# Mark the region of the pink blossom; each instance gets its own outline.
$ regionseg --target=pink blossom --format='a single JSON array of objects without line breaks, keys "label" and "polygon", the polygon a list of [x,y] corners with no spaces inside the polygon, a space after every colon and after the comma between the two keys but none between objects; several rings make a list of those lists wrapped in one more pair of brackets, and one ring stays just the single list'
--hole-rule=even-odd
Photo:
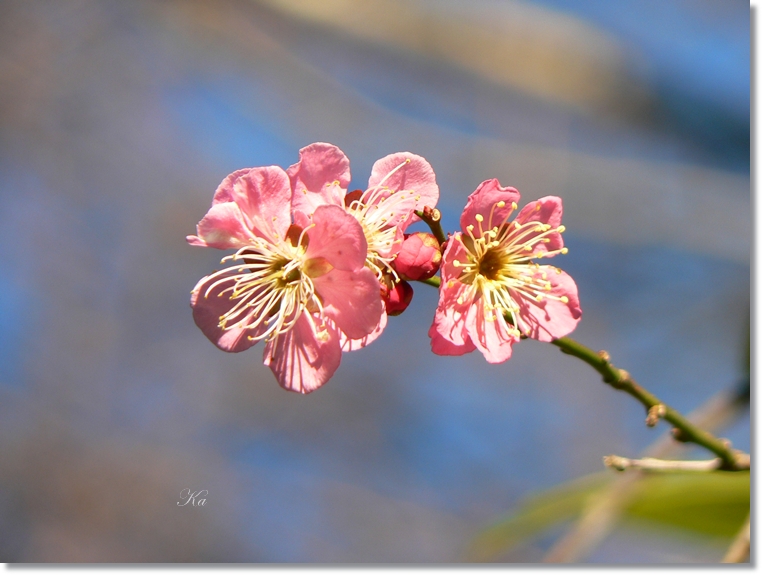
[{"label": "pink blossom", "polygon": [[[287,170],[294,191],[293,207],[301,212],[309,213],[321,205],[333,205],[341,207],[361,224],[368,246],[365,266],[372,271],[380,282],[400,282],[399,277],[391,264],[400,250],[404,233],[408,226],[419,219],[414,212],[426,206],[434,207],[439,197],[439,191],[433,170],[425,159],[409,152],[393,153],[374,163],[366,191],[356,190],[347,194],[350,177],[349,160],[338,147],[325,143],[314,143],[300,150],[300,160]],[[344,350],[356,349],[371,342],[382,332],[386,322],[385,312],[372,335],[359,341],[350,340],[345,342]]]},{"label": "pink blossom", "polygon": [[433,234],[426,232],[417,232],[410,234],[406,234],[400,250],[393,262],[393,267],[401,278],[407,280],[423,280],[433,277],[439,269],[441,261],[441,252],[439,242]]},{"label": "pink blossom", "polygon": [[484,181],[469,198],[461,218],[462,232],[455,233],[449,240],[443,256],[439,303],[429,332],[433,352],[442,355],[460,355],[479,349],[490,363],[500,363],[510,358],[513,344],[523,335],[546,342],[562,337],[573,331],[581,317],[576,284],[570,276],[556,267],[536,264],[533,260],[567,253],[561,234],[565,228],[561,225],[562,203],[559,197],[548,196],[527,204],[509,224],[508,219],[516,208],[521,195],[515,188],[501,187],[496,179]]},{"label": "pink blossom", "polygon": [[316,206],[309,215],[292,210],[292,188],[287,173],[278,166],[238,170],[224,179],[216,191],[211,208],[197,226],[197,235],[186,238],[191,245],[238,250],[221,261],[233,264],[200,280],[192,292],[191,305],[195,322],[207,337],[224,351],[239,352],[265,340],[264,363],[270,367],[282,387],[301,393],[313,392],[331,377],[339,365],[343,340],[365,338],[377,328],[383,308],[375,275],[365,267],[367,244],[361,225],[343,209],[333,205]]}]

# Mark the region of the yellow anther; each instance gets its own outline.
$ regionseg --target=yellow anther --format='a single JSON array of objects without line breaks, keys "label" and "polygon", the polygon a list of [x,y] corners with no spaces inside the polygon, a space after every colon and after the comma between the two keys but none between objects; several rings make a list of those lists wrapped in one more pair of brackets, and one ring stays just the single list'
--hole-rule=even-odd
[{"label": "yellow anther", "polygon": [[561,254],[567,254],[568,252],[568,248],[565,247],[561,249]]},{"label": "yellow anther", "polygon": [[477,222],[482,222],[484,218],[483,217],[481,214],[477,214],[476,213],[475,218]]},{"label": "yellow anther", "polygon": [[560,299],[562,303],[567,304],[568,304],[569,300],[567,296],[560,296],[562,297]]},{"label": "yellow anther", "polygon": [[542,302],[543,300],[543,295],[541,294],[537,294],[535,298],[537,302]]},{"label": "yellow anther", "polygon": [[564,225],[560,225],[557,229],[556,231],[559,233],[563,233],[566,229]]},{"label": "yellow anther", "polygon": [[512,202],[511,206],[512,210],[516,210],[518,206],[516,202]]},{"label": "yellow anther", "polygon": [[459,260],[453,260],[452,265],[457,268],[460,267],[461,263]]},{"label": "yellow anther", "polygon": [[502,200],[496,204],[498,208],[502,208],[505,207],[505,202]]},{"label": "yellow anther", "polygon": [[450,288],[454,287],[455,283],[455,281],[453,280],[449,280],[447,283],[447,287]]},{"label": "yellow anther", "polygon": [[468,230],[466,231],[473,231],[474,227],[474,225],[473,224],[469,224],[466,229]]},{"label": "yellow anther", "polygon": [[525,245],[524,248],[525,251],[531,252],[533,248],[532,247],[531,245]]},{"label": "yellow anther", "polygon": [[463,299],[462,297],[458,297],[457,300],[456,300],[459,305],[463,305]]}]

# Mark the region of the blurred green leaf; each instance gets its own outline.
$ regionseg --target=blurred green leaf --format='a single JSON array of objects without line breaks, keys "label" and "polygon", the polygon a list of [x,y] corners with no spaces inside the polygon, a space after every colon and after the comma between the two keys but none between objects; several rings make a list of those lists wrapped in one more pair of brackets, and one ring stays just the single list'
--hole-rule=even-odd
[{"label": "blurred green leaf", "polygon": [[745,472],[715,472],[710,473],[649,475],[640,481],[641,490],[626,511],[628,517],[645,519],[709,535],[732,537],[737,533],[750,511],[750,474]]},{"label": "blurred green leaf", "polygon": [[[738,472],[716,472],[684,474],[655,474],[644,476],[636,485],[622,519],[645,520],[661,525],[667,525],[707,535],[732,537],[740,528],[750,510],[750,474]],[[469,553],[469,560],[488,561],[541,534],[554,526],[577,516],[591,498],[602,492],[616,476],[608,472],[583,477],[535,495],[520,505],[517,510],[505,519],[480,532],[473,540]]]},{"label": "blurred green leaf", "polygon": [[580,512],[588,497],[610,482],[611,476],[607,471],[579,478],[535,495],[522,503],[516,511],[505,520],[499,522],[479,533],[473,541],[468,554],[471,561],[486,561],[545,531],[556,524],[572,518]]}]

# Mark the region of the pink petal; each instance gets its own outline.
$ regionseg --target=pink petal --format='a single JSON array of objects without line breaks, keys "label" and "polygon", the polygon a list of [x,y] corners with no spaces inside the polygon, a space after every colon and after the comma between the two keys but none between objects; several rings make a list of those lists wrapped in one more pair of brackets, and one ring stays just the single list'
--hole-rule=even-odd
[{"label": "pink petal", "polygon": [[301,149],[299,162],[289,167],[287,171],[293,191],[293,207],[307,214],[312,214],[318,206],[326,204],[343,206],[343,199],[350,181],[350,174],[349,161],[345,154],[337,147],[331,144],[323,143],[315,143]]},{"label": "pink petal", "polygon": [[462,232],[455,232],[447,241],[440,266],[442,284],[451,280],[457,280],[460,276],[463,270],[453,265],[453,261],[468,262],[468,253],[462,242]]},{"label": "pink petal", "polygon": [[471,340],[482,353],[487,361],[491,363],[502,363],[511,357],[513,344],[519,339],[508,333],[505,320],[500,316],[484,309],[484,301],[479,297],[470,307],[466,319],[466,324]]},{"label": "pink petal", "polygon": [[[536,222],[549,225],[554,229],[561,225],[563,211],[561,198],[553,196],[548,196],[529,203],[516,216],[515,221],[524,224],[530,222]],[[531,254],[527,252],[530,257],[540,253],[561,249],[564,244],[561,234],[557,232],[552,232],[542,237],[550,240],[546,242],[539,242],[534,245]],[[521,234],[521,243],[527,243],[542,232],[538,230],[528,233],[520,231],[512,232],[511,235]]]},{"label": "pink petal", "polygon": [[469,338],[463,345],[458,345],[454,344],[441,335],[437,330],[436,326],[433,323],[429,330],[428,334],[431,339],[431,344],[432,352],[438,355],[449,356],[459,356],[474,351],[476,348]]},{"label": "pink petal", "polygon": [[[425,205],[434,208],[439,198],[439,190],[432,167],[424,158],[409,152],[399,152],[387,156],[375,162],[369,179],[368,188],[362,198],[366,203],[378,205],[383,197],[389,203],[389,196],[394,196],[394,210],[388,221],[388,226],[400,226],[403,231],[412,223],[420,219],[414,214],[414,210],[422,210]],[[402,200],[396,195],[403,192],[406,199]]]},{"label": "pink petal", "polygon": [[215,192],[213,205],[232,202],[238,205],[244,217],[246,227],[252,230],[256,235],[270,239],[276,242],[284,237],[287,230],[291,223],[291,187],[287,174],[282,168],[274,166],[238,170],[226,177]]},{"label": "pink petal", "polygon": [[541,266],[534,277],[541,277],[545,274],[552,287],[546,294],[558,297],[567,296],[568,303],[545,297],[542,302],[526,297],[514,297],[520,308],[518,320],[519,328],[523,333],[539,341],[548,342],[567,335],[573,331],[580,320],[582,314],[579,302],[577,287],[572,277],[552,266]]},{"label": "pink petal", "polygon": [[232,277],[228,282],[218,285],[206,294],[207,286],[218,278],[205,277],[200,280],[194,288],[190,302],[193,312],[194,321],[208,339],[221,349],[228,352],[239,352],[254,346],[256,342],[249,339],[248,335],[255,335],[254,330],[238,329],[223,330],[219,325],[220,317],[230,310],[235,303],[226,294],[220,295],[223,290],[234,283]]},{"label": "pink petal", "polygon": [[[503,225],[512,211],[512,204],[520,201],[520,193],[513,187],[502,187],[497,179],[491,179],[481,183],[468,199],[460,220],[461,228],[465,234],[469,225],[474,225],[473,234],[477,237],[481,237],[481,230],[486,230]],[[477,220],[477,214],[482,216],[483,220],[480,224]],[[498,202],[504,202],[503,207],[498,207]]]},{"label": "pink petal", "polygon": [[356,219],[341,207],[330,205],[325,205],[317,208],[312,217],[315,227],[308,230],[309,243],[306,255],[309,258],[325,258],[334,268],[342,270],[353,270],[363,266],[367,255],[367,242],[362,227]]},{"label": "pink petal", "polygon": [[348,338],[345,334],[340,333],[341,350],[345,352],[354,351],[362,348],[370,344],[378,338],[386,327],[388,321],[386,312],[382,312],[378,325],[369,334],[362,338],[354,339]]},{"label": "pink petal", "polygon": [[197,225],[197,236],[187,236],[188,243],[195,246],[210,247],[220,249],[238,249],[250,244],[253,234],[248,227],[245,218],[238,205],[231,202],[213,204],[207,213]]},{"label": "pink petal", "polygon": [[[466,315],[472,302],[468,297],[467,291],[470,288],[455,279],[440,285],[440,299],[436,310],[432,327],[444,338],[456,346],[466,345],[470,340],[466,325]],[[459,298],[462,303],[458,303]]]},{"label": "pink petal", "polygon": [[375,275],[368,268],[350,271],[335,269],[325,274],[313,279],[315,290],[322,299],[325,313],[349,339],[363,338],[372,332],[379,324],[383,310],[383,303],[380,296],[380,287]]},{"label": "pink petal", "polygon": [[[432,349],[434,350],[434,342],[439,340],[432,335],[434,331],[451,344],[459,348],[464,347],[472,347],[466,351],[461,352],[473,351],[473,345],[467,332],[465,323],[466,313],[471,302],[468,292],[470,288],[457,279],[462,271],[453,265],[453,260],[465,260],[468,255],[461,241],[462,234],[456,232],[448,241],[443,256],[441,268],[441,280],[438,304],[429,334],[432,339]],[[445,350],[446,346],[438,342],[436,349]],[[448,355],[456,355],[461,353],[441,353]]]},{"label": "pink petal", "polygon": [[288,390],[303,394],[312,392],[328,381],[340,364],[341,352],[338,333],[329,325],[323,327],[320,335],[316,334],[309,314],[303,314],[289,332],[280,335],[277,339],[267,343],[264,354],[264,364],[269,366],[281,386]]}]

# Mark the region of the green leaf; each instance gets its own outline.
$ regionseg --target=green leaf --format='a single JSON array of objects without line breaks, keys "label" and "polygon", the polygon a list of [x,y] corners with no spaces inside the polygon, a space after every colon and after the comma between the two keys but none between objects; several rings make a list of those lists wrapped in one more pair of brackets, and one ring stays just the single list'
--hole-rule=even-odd
[{"label": "green leaf", "polygon": [[[750,507],[750,474],[746,472],[714,472],[710,473],[677,473],[644,475],[634,486],[630,501],[623,512],[623,519],[637,519],[642,527],[643,520],[712,536],[734,536],[748,515]],[[608,471],[578,479],[540,493],[526,500],[508,517],[480,532],[474,539],[468,553],[469,560],[489,561],[522,543],[535,538],[553,527],[578,515],[591,498],[602,492],[617,477]]]},{"label": "green leaf", "polygon": [[507,518],[480,532],[473,541],[468,553],[469,559],[473,561],[487,561],[527,540],[531,539],[558,523],[568,520],[578,514],[589,496],[611,481],[611,474],[603,472],[582,477],[538,494],[522,503],[516,511]]},{"label": "green leaf", "polygon": [[750,511],[750,474],[746,472],[715,472],[709,473],[650,475],[640,481],[640,493],[627,509],[627,516],[661,523],[708,535],[732,537],[737,533]]}]

